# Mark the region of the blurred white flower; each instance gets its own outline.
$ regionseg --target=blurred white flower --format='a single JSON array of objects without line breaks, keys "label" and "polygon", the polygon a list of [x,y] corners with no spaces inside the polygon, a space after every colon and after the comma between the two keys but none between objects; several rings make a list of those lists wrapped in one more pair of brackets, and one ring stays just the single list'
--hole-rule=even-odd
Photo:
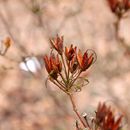
[{"label": "blurred white flower", "polygon": [[20,68],[25,71],[28,71],[34,73],[39,72],[37,71],[41,69],[41,65],[37,57],[27,57],[27,59],[26,57],[24,61],[20,63]]}]

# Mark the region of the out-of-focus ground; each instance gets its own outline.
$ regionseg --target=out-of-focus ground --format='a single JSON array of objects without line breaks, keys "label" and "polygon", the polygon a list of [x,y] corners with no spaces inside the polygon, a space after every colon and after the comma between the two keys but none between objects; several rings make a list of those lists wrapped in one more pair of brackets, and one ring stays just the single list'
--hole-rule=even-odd
[{"label": "out-of-focus ground", "polygon": [[[125,53],[128,49],[121,45],[116,37],[114,24],[117,19],[108,6],[107,0],[0,0],[0,38],[1,40],[7,36],[10,36],[13,40],[13,44],[9,49],[5,56],[0,56],[0,130],[71,130],[75,128],[75,119],[78,119],[73,112],[71,105],[66,95],[50,84],[46,89],[45,82],[47,75],[42,58],[44,54],[49,53],[49,38],[54,36],[57,34],[64,35],[64,44],[69,45],[73,43],[84,50],[92,48],[97,54],[97,61],[87,72],[88,78],[90,82],[87,86],[82,89],[82,91],[75,94],[76,102],[80,112],[86,112],[90,114],[88,116],[94,115],[94,112],[98,103],[102,101],[112,105],[125,115],[126,115],[126,119],[124,126],[130,123],[130,69],[130,55]],[[125,18],[121,20],[119,32],[120,37],[123,38],[128,47],[130,47],[130,12],[128,11]],[[20,63],[27,57],[37,57],[41,65],[37,73],[33,73],[20,69]]]}]

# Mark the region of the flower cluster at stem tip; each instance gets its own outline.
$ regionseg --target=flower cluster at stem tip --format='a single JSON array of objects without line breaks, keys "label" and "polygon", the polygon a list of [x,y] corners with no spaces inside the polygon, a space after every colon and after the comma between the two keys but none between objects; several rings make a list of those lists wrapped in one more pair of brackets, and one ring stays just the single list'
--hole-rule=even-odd
[{"label": "flower cluster at stem tip", "polygon": [[[63,44],[64,39],[63,36],[58,36],[58,35],[54,38],[50,39],[51,47],[51,51],[49,56],[47,55],[46,55],[43,57],[46,69],[49,75],[49,77],[48,79],[65,92],[67,92],[66,93],[71,91],[73,86],[75,86],[75,82],[82,77],[80,77],[80,76],[82,72],[86,71],[95,61],[96,59],[96,53],[92,50],[90,49],[86,50],[84,54],[82,54],[80,49],[77,50],[77,47],[72,45],[71,43],[70,47],[64,47]],[[82,78],[83,80],[88,82],[88,80]],[[55,51],[55,52],[53,51],[54,49]],[[83,84],[82,85],[83,87]]]},{"label": "flower cluster at stem tip", "polygon": [[[88,130],[122,130],[122,120],[123,116],[124,115],[120,114],[118,116],[115,114],[110,106],[106,105],[106,104],[104,101],[103,103],[99,102],[98,106],[95,112],[95,116],[93,118],[89,119],[87,115],[88,114],[84,115],[84,118],[89,127]],[[84,130],[86,129],[82,129],[78,123],[77,121],[76,124],[76,130]]]},{"label": "flower cluster at stem tip", "polygon": [[122,117],[124,116],[120,115],[117,119],[115,116],[112,110],[111,111],[111,107],[106,106],[106,104],[104,103],[100,104],[102,103],[99,103],[96,113],[96,118],[95,122],[101,129],[102,130],[120,130],[121,126]]}]

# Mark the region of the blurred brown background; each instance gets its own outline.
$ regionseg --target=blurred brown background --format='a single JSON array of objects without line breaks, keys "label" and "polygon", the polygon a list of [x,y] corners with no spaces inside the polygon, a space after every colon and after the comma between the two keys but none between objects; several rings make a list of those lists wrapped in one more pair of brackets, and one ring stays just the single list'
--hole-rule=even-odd
[{"label": "blurred brown background", "polygon": [[94,49],[98,57],[96,62],[89,70],[87,75],[90,82],[87,86],[82,89],[84,91],[75,93],[76,102],[80,112],[87,112],[89,117],[93,116],[97,105],[100,101],[104,101],[112,105],[126,116],[126,121],[123,126],[130,122],[130,90],[130,53],[125,54],[129,50],[130,44],[130,11],[127,12],[125,18],[122,19],[120,23],[119,35],[123,38],[127,46],[127,47],[120,44],[117,38],[114,24],[117,18],[111,11],[106,0],[0,0],[0,41],[9,35],[12,38],[13,42],[12,46],[10,47],[5,56],[0,56],[0,130],[74,130],[76,117],[72,110],[70,102],[65,94],[51,84],[50,83],[46,89],[45,82],[47,75],[42,58],[44,54],[49,53],[49,38],[55,36],[56,34],[63,35],[65,40],[64,44],[69,45],[72,43],[76,45],[85,51],[87,49]]}]

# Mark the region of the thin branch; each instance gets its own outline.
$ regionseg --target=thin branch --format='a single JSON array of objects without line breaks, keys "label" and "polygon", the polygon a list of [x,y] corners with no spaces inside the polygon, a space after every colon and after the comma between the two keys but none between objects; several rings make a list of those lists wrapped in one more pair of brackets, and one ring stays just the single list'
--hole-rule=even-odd
[{"label": "thin branch", "polygon": [[73,95],[69,93],[68,95],[72,104],[73,110],[76,114],[80,121],[83,125],[86,129],[88,127],[86,123],[85,123],[83,119],[79,113],[76,107],[73,97]]},{"label": "thin branch", "polygon": [[65,71],[66,79],[68,79],[67,75],[67,71],[66,67],[63,56],[62,54],[61,57],[63,64]]},{"label": "thin branch", "polygon": [[64,82],[65,84],[66,82],[66,81],[62,74],[63,73],[59,73],[59,74]]},{"label": "thin branch", "polygon": [[70,86],[73,86],[74,83],[80,75],[82,71],[80,71],[74,80],[71,81]]},{"label": "thin branch", "polygon": [[65,85],[64,87],[63,83],[61,83],[57,78],[56,81],[61,87],[65,89]]},{"label": "thin branch", "polygon": [[65,89],[60,86],[60,85],[53,80],[50,81],[52,82],[60,89],[64,92],[66,93]]},{"label": "thin branch", "polygon": [[2,13],[0,11],[0,18],[6,30],[11,37],[12,39],[15,43],[16,47],[18,47],[23,54],[23,51],[26,55],[27,53],[26,49],[21,45],[17,43],[19,43],[19,42],[14,36],[9,25],[7,21],[4,17]]}]

